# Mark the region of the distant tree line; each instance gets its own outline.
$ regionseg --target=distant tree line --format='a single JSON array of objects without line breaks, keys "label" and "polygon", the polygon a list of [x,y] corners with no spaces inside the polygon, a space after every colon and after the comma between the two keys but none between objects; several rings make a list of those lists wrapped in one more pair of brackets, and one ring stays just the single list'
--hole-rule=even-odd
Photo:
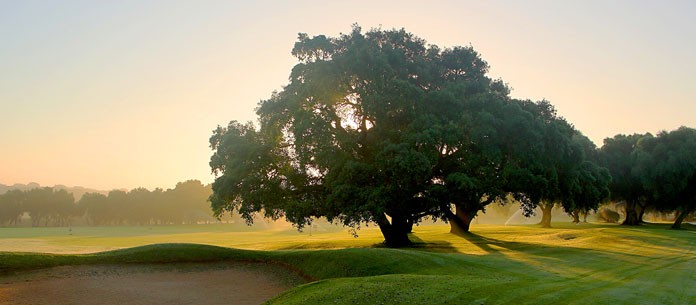
[{"label": "distant tree line", "polygon": [[0,225],[19,225],[23,215],[28,215],[32,226],[64,226],[71,225],[77,222],[83,222],[89,225],[147,225],[170,224],[190,224],[214,221],[208,201],[212,191],[209,185],[203,185],[199,180],[191,180],[184,182],[178,183],[175,188],[164,190],[158,188],[152,191],[142,188],[136,188],[129,191],[113,190],[105,194],[94,192],[85,193],[77,202],[67,190],[47,187],[24,190],[10,190],[0,196]]},{"label": "distant tree line", "polygon": [[300,35],[291,53],[300,61],[291,71],[289,84],[258,105],[258,125],[233,121],[214,130],[210,142],[213,153],[209,164],[217,177],[213,185],[212,206],[216,215],[235,212],[251,221],[256,213],[275,219],[283,217],[301,228],[320,216],[353,228],[365,223],[377,223],[388,246],[398,247],[410,244],[408,235],[413,225],[427,218],[440,219],[450,223],[452,233],[467,233],[472,220],[492,204],[504,204],[511,198],[519,202],[527,216],[541,206],[543,226],[551,225],[551,207],[560,206],[576,221],[609,199],[624,202],[627,226],[635,224],[647,207],[679,213],[675,227],[694,209],[696,178],[693,129],[685,127],[656,136],[617,136],[606,141],[601,150],[557,113],[548,101],[531,101],[512,98],[505,82],[487,77],[489,66],[471,46],[441,49],[403,30],[372,29],[364,34],[357,24],[350,33],[334,37]]},{"label": "distant tree line", "polygon": [[65,190],[55,190],[49,187],[26,190],[11,190],[0,196],[0,225],[19,225],[22,216],[26,213],[31,217],[31,226],[60,226],[69,225],[72,218],[79,216],[80,212],[79,208],[75,203],[73,195]]},{"label": "distant tree line", "polygon": [[[87,188],[79,186],[75,186],[71,187],[59,184],[52,186],[52,189],[57,190],[65,190],[69,193],[72,193],[75,199],[75,200],[79,200],[83,194],[91,192],[104,193],[106,192],[100,190]],[[11,190],[21,190],[26,191],[43,187],[40,184],[32,182],[27,184],[21,184],[19,183],[11,185],[0,184],[0,194],[3,194]]]}]

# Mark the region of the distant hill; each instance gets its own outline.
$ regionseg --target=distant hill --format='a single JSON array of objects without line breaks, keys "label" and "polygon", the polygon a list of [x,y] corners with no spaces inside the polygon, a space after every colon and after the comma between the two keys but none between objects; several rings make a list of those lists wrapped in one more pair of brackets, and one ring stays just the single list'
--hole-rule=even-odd
[{"label": "distant hill", "polygon": [[[108,194],[109,191],[99,190],[82,187],[80,186],[70,187],[63,185],[56,185],[51,188],[58,189],[63,189],[72,194],[77,202],[85,193],[95,193]],[[44,187],[46,187],[33,182],[26,184],[20,184],[8,185],[0,184],[0,195],[5,193],[8,191],[17,189],[20,190],[27,190]]]}]

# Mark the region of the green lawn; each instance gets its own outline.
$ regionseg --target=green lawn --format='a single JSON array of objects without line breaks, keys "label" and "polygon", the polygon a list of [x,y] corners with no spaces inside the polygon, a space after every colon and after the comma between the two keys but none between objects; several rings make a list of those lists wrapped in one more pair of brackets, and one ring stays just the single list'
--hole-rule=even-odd
[{"label": "green lawn", "polygon": [[471,235],[460,237],[449,234],[446,226],[417,226],[412,237],[417,246],[407,249],[389,249],[376,246],[381,239],[377,229],[360,230],[360,238],[354,239],[346,232],[305,232],[301,234],[291,230],[230,232],[222,225],[139,228],[83,228],[73,228],[73,235],[42,229],[25,228],[10,232],[0,227],[3,244],[34,239],[54,248],[53,252],[62,253],[61,246],[79,252],[100,247],[122,247],[169,242],[207,244],[203,245],[179,244],[160,244],[92,254],[47,254],[6,252],[0,253],[0,273],[67,264],[135,263],[237,260],[276,263],[302,273],[312,282],[289,290],[268,303],[277,304],[696,304],[696,230],[667,230],[665,225],[647,225],[636,228],[591,224],[573,225],[556,223],[552,229],[544,229],[533,226],[475,226]]}]

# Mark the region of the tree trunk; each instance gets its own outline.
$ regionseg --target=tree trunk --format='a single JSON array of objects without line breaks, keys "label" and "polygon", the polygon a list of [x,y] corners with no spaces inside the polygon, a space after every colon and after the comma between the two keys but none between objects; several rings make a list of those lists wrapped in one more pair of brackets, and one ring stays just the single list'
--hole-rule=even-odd
[{"label": "tree trunk", "polygon": [[643,221],[643,217],[646,209],[646,205],[639,205],[641,204],[637,205],[638,215],[638,222],[641,223],[646,223]]},{"label": "tree trunk", "polygon": [[637,206],[636,202],[632,201],[627,201],[625,207],[625,212],[626,218],[622,224],[623,225],[636,226],[640,224],[640,220],[638,217],[639,215],[637,210]]},{"label": "tree trunk", "polygon": [[470,228],[471,221],[475,218],[478,211],[467,210],[460,206],[455,204],[455,212],[454,217],[450,216],[448,220],[451,228],[450,232],[454,234],[463,234],[469,232]]},{"label": "tree trunk", "polygon": [[413,229],[414,221],[410,220],[407,220],[406,223],[406,229],[407,233],[412,233],[413,231]]},{"label": "tree trunk", "polygon": [[542,219],[539,224],[544,228],[550,228],[551,226],[551,215],[554,204],[549,202],[542,202],[540,205],[542,212]]},{"label": "tree trunk", "polygon": [[571,214],[571,215],[573,218],[573,222],[574,224],[578,224],[580,223],[579,216],[579,212],[577,211],[573,211]]},{"label": "tree trunk", "polygon": [[398,216],[392,216],[392,221],[390,224],[385,215],[379,215],[377,218],[377,223],[385,239],[384,244],[389,247],[395,248],[408,246],[412,244],[408,236],[408,230],[407,232],[408,225],[406,219],[402,217]]},{"label": "tree trunk", "polygon": [[586,223],[587,223],[587,218],[589,213],[588,211],[585,211],[581,214],[583,214],[583,222]]},{"label": "tree trunk", "polygon": [[690,212],[683,210],[685,211],[679,211],[675,220],[675,221],[671,227],[673,229],[680,229],[683,221],[689,213]]}]

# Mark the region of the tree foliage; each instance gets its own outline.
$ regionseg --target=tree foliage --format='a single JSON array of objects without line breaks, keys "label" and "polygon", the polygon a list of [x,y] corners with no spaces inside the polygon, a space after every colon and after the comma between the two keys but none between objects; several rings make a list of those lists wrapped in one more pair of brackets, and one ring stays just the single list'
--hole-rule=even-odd
[{"label": "tree foliage", "polygon": [[626,135],[620,134],[610,138],[605,139],[599,155],[600,163],[609,170],[612,178],[610,185],[611,195],[611,199],[616,202],[623,202],[625,218],[623,225],[639,225],[642,221],[642,216],[647,204],[647,192],[643,184],[640,174],[636,171],[637,161],[634,152],[640,140],[651,138],[652,134],[640,134]]},{"label": "tree foliage", "polygon": [[177,183],[175,188],[166,190],[158,189],[151,191],[144,188],[136,188],[129,191],[119,190],[112,190],[107,195],[94,192],[86,192],[76,203],[72,194],[63,189],[59,189],[47,187],[24,190],[12,190],[0,195],[0,225],[21,225],[21,216],[27,213],[30,217],[32,226],[68,226],[84,218],[87,223],[93,225],[139,225],[162,224],[189,224],[214,221],[209,204],[207,200],[212,191],[209,185],[203,185],[198,179]]},{"label": "tree foliage", "polygon": [[489,204],[503,200],[511,194],[531,210],[542,196],[538,191],[550,184],[545,161],[539,157],[544,150],[559,149],[546,137],[560,132],[557,122],[561,122],[548,102],[534,102],[511,99],[505,83],[487,77],[488,65],[472,47],[438,48],[403,30],[373,30],[363,33],[357,25],[351,33],[335,37],[300,35],[292,52],[299,62],[292,70],[289,84],[270,98],[261,102],[257,110],[259,126],[232,121],[228,126],[216,129],[210,139],[213,155],[209,164],[217,177],[213,185],[212,207],[217,215],[236,211],[250,221],[257,212],[272,218],[285,217],[301,228],[319,215],[355,228],[366,223],[377,223],[390,247],[409,244],[406,232],[424,217],[441,218],[451,223],[453,232],[467,232],[472,219]]},{"label": "tree foliage", "polygon": [[50,223],[61,226],[68,225],[70,218],[79,214],[79,211],[74,203],[74,199],[73,195],[65,190],[57,190],[49,187],[30,189],[23,193],[23,209],[28,213],[31,218],[32,226],[38,226],[42,224],[47,227]]},{"label": "tree foliage", "polygon": [[209,222],[214,220],[210,211],[210,207],[207,200],[211,193],[210,186],[206,186],[196,179],[178,183],[175,188],[166,190],[158,189],[151,191],[144,188],[136,188],[129,191],[119,190],[112,190],[106,195],[95,193],[86,193],[77,204],[84,209],[87,220],[93,225],[131,225],[194,224],[200,222]]},{"label": "tree foliage", "polygon": [[25,194],[20,190],[9,190],[7,193],[0,195],[0,225],[17,225],[21,220],[20,218],[25,211],[24,208]]},{"label": "tree foliage", "polygon": [[672,228],[680,228],[682,221],[690,214],[696,210],[696,129],[683,127],[670,132],[661,132],[655,137],[645,138],[638,142],[634,155],[637,164],[634,170],[635,175],[640,177],[643,188],[646,192],[647,202],[653,209],[663,212],[676,212],[677,216]]},{"label": "tree foliage", "polygon": [[[534,116],[536,120],[536,126],[531,128],[540,135],[533,137],[526,137],[525,139],[537,141],[537,148],[525,151],[531,154],[524,166],[534,174],[533,178],[538,181],[533,188],[525,190],[526,194],[536,199],[541,209],[542,215],[541,226],[546,227],[551,227],[551,211],[554,206],[560,206],[578,222],[580,214],[585,215],[591,211],[595,211],[601,202],[609,196],[608,184],[610,177],[608,171],[597,164],[596,156],[597,152],[596,146],[585,136],[563,118],[557,115],[556,111],[550,103],[543,101],[537,104],[526,102],[527,108]],[[528,215],[536,205],[523,205]]]},{"label": "tree foliage", "polygon": [[626,218],[622,224],[629,225],[637,225],[641,223],[643,214],[646,209],[662,212],[673,212],[677,214],[673,227],[678,229],[682,222],[696,207],[696,149],[696,130],[686,127],[682,127],[676,130],[669,132],[664,131],[654,136],[650,134],[619,135],[606,139],[600,155],[603,163],[610,171],[613,179],[611,185],[612,199],[618,202],[623,202]]}]

